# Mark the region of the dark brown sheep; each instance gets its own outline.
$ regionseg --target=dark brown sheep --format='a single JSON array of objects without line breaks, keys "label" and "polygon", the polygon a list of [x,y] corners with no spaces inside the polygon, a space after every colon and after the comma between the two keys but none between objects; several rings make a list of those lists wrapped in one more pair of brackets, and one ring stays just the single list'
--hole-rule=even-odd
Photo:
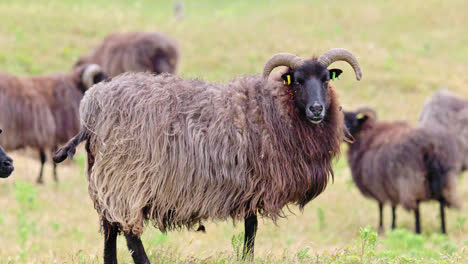
[{"label": "dark brown sheep", "polygon": [[440,202],[441,224],[442,233],[445,233],[445,221],[444,206],[450,206],[459,207],[459,201],[456,195],[456,179],[458,168],[456,145],[452,138],[446,133],[442,131],[430,131],[419,127],[414,128],[402,121],[390,122],[378,121],[374,110],[369,108],[361,108],[354,112],[344,112],[345,118],[345,124],[351,137],[351,143],[348,150],[348,158],[354,181],[363,195],[377,201],[379,205],[380,214],[379,229],[383,230],[382,210],[385,203],[391,203],[393,213],[392,228],[395,228],[396,217],[395,212],[396,205],[401,204],[406,210],[414,210],[415,214],[416,233],[420,233],[419,203],[423,201],[436,200]]},{"label": "dark brown sheep", "polygon": [[101,44],[96,47],[89,55],[81,57],[75,65],[78,66],[88,63],[95,63],[101,65],[104,70],[111,78],[125,72],[152,72],[157,74],[165,72],[168,73],[174,73],[176,72],[180,54],[177,43],[172,39],[160,33],[138,32],[129,32],[127,33],[114,33],[106,37]]},{"label": "dark brown sheep", "polygon": [[[7,150],[14,150],[29,147],[39,150],[41,162],[41,168],[37,182],[42,183],[43,168],[46,160],[46,150],[55,150],[57,146],[64,143],[79,131],[80,126],[79,117],[79,104],[84,92],[92,85],[106,78],[98,65],[93,64],[81,66],[66,74],[55,74],[26,77],[18,77],[5,73],[0,73],[0,125],[6,133],[0,140],[0,144]],[[54,162],[54,179],[58,181]]]},{"label": "dark brown sheep", "polygon": [[[186,80],[169,74],[153,75],[141,73],[123,74],[108,82],[97,85],[87,92],[79,108],[83,130],[55,154],[54,160],[59,162],[72,155],[80,142],[87,140],[89,193],[102,220],[105,238],[104,263],[112,263],[116,260],[115,239],[119,230],[124,232],[135,263],[149,263],[140,239],[146,219],[162,231],[192,226],[205,219],[224,220],[229,218],[245,221],[244,257],[252,255],[257,226],[257,215],[275,220],[283,216],[283,208],[289,204],[296,204],[302,208],[325,189],[329,178],[333,175],[332,160],[339,152],[339,146],[343,138],[343,118],[334,89],[329,84],[331,73],[337,76],[342,70],[326,68],[335,61],[344,60],[352,65],[359,80],[362,75],[357,60],[350,52],[340,49],[332,49],[317,59],[305,62],[294,54],[276,54],[266,64],[262,75],[240,77],[224,84],[209,83],[199,80]],[[280,65],[290,67],[281,77],[268,79],[272,70]]]},{"label": "dark brown sheep", "polygon": [[[1,146],[0,147],[0,178],[7,178],[12,173],[14,169],[13,165],[13,161],[5,152]],[[2,131],[0,128],[0,133],[1,135]]]}]

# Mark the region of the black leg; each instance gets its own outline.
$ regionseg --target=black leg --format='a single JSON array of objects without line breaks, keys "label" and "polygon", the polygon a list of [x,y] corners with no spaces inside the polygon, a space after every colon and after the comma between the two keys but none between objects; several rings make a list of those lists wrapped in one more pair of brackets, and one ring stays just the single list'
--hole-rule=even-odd
[{"label": "black leg", "polygon": [[415,210],[415,230],[416,234],[420,234],[421,232],[420,218],[419,205],[419,200],[417,203],[417,206]]},{"label": "black leg", "polygon": [[381,233],[384,231],[383,222],[383,203],[380,203],[379,201],[379,225],[378,232]]},{"label": "black leg", "polygon": [[117,264],[117,252],[116,248],[117,244],[118,227],[114,224],[109,223],[107,220],[103,220],[104,240],[105,240],[104,247],[104,264]]},{"label": "black leg", "polygon": [[[58,182],[57,170],[57,166],[55,162],[55,161],[52,160],[53,166],[53,175],[55,182]],[[57,147],[54,147],[52,150],[52,157],[57,150]]]},{"label": "black leg", "polygon": [[137,236],[131,233],[125,234],[128,248],[131,253],[133,259],[135,264],[148,264],[150,263],[143,246],[141,239]]},{"label": "black leg", "polygon": [[245,229],[244,246],[242,259],[245,260],[252,260],[254,255],[254,246],[258,223],[257,216],[254,214],[245,218],[245,223],[244,221]]},{"label": "black leg", "polygon": [[444,234],[446,234],[445,219],[445,213],[444,209],[445,205],[445,202],[443,198],[441,198],[440,201],[440,210],[441,226],[441,232]]},{"label": "black leg", "polygon": [[395,229],[396,227],[396,206],[394,205],[392,205],[392,229]]},{"label": "black leg", "polygon": [[43,173],[44,165],[46,161],[46,155],[44,151],[45,150],[40,149],[39,151],[41,164],[40,173],[38,178],[36,182],[39,184],[42,184],[43,182]]}]

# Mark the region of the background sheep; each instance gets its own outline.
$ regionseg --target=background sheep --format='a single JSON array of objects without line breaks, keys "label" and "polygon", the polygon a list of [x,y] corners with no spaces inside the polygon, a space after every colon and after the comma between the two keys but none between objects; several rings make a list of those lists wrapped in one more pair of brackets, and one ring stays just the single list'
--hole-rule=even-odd
[{"label": "background sheep", "polygon": [[413,128],[404,122],[386,122],[378,121],[374,110],[369,108],[363,108],[353,112],[344,112],[346,125],[353,140],[348,149],[348,158],[354,181],[363,195],[376,200],[379,204],[380,216],[379,229],[382,229],[382,208],[385,203],[391,203],[393,211],[392,228],[395,228],[395,207],[400,203],[406,210],[414,210],[415,218],[416,234],[421,232],[419,212],[419,202],[433,199],[440,201],[441,229],[445,234],[445,221],[444,206],[450,206],[459,207],[459,203],[456,193],[456,177],[458,169],[456,145],[449,135],[441,131],[432,131],[421,128]]},{"label": "background sheep", "polygon": [[[85,91],[95,83],[101,81],[105,76],[98,65],[93,64],[80,66],[67,74],[57,74],[26,77],[18,77],[5,73],[0,73],[0,125],[7,133],[0,139],[0,143],[6,150],[14,150],[29,147],[39,150],[41,163],[41,168],[37,182],[42,183],[43,170],[46,159],[46,150],[55,150],[58,145],[62,144],[79,131],[79,103]],[[54,179],[58,181],[54,162]]]},{"label": "background sheep", "polygon": [[[13,161],[5,152],[1,146],[0,147],[0,178],[5,178],[9,176],[13,171],[14,169],[13,165]],[[0,133],[1,135],[2,131],[0,128]]]},{"label": "background sheep", "polygon": [[[194,225],[205,219],[225,220],[229,218],[245,220],[244,256],[252,254],[257,227],[257,214],[274,220],[284,215],[281,209],[292,202],[302,208],[325,189],[329,176],[333,175],[332,160],[339,152],[339,145],[343,137],[342,126],[343,118],[334,90],[329,84],[331,72],[338,76],[342,71],[337,69],[327,70],[328,65],[338,60],[344,60],[352,65],[359,81],[361,74],[357,59],[350,53],[342,49],[332,49],[317,59],[305,62],[293,54],[277,54],[266,63],[262,76],[245,76],[224,84],[214,84],[196,80],[185,80],[173,75],[125,74],[98,85],[86,93],[80,107],[82,131],[55,154],[54,161],[59,162],[72,155],[80,142],[87,139],[89,193],[102,220],[105,239],[104,263],[116,262],[116,237],[120,229],[124,232],[135,263],[148,263],[140,238],[147,218],[162,231]],[[278,66],[290,67],[279,79],[268,80],[271,71]]]},{"label": "background sheep", "polygon": [[435,93],[432,98],[426,101],[420,114],[419,121],[420,125],[430,130],[439,129],[449,132],[451,135],[457,142],[462,170],[466,170],[468,167],[468,100],[457,97],[448,91],[440,90]]},{"label": "background sheep", "polygon": [[143,72],[148,71],[158,74],[164,72],[171,73],[175,73],[179,59],[179,51],[177,43],[172,39],[160,33],[134,32],[126,33],[115,33],[106,37],[101,44],[94,49],[88,56],[81,57],[75,65],[79,66],[86,63],[95,63],[101,65],[105,73],[113,77],[125,72]]}]

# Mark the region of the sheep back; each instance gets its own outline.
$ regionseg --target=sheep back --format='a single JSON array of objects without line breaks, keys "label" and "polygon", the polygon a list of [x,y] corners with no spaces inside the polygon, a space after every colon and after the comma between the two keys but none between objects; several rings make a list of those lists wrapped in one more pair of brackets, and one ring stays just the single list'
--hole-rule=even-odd
[{"label": "sheep back", "polygon": [[237,221],[254,212],[273,219],[283,216],[282,208],[289,203],[295,203],[302,207],[325,189],[332,172],[332,160],[339,152],[339,145],[343,138],[342,126],[343,118],[333,89],[329,89],[331,100],[325,120],[316,126],[305,122],[293,111],[294,107],[288,90],[281,82],[265,84],[260,76],[247,76],[236,79],[226,84],[212,84],[197,80],[186,80],[164,73],[155,77],[149,74],[122,74],[109,82],[97,84],[85,94],[80,107],[81,125],[89,131],[88,145],[94,159],[92,166],[88,169],[89,193],[99,214],[108,220],[119,224],[123,230],[139,234],[143,231],[144,220],[148,218],[161,230],[191,226],[207,218],[221,220],[231,217]]},{"label": "sheep back", "polygon": [[76,65],[79,66],[86,63],[94,63],[99,64],[107,75],[113,77],[125,72],[139,72],[154,71],[151,59],[159,54],[167,56],[172,62],[172,73],[176,72],[179,59],[180,53],[177,43],[172,39],[160,33],[134,32],[126,33],[115,33],[106,37],[101,44],[94,49],[90,54],[79,59]]}]

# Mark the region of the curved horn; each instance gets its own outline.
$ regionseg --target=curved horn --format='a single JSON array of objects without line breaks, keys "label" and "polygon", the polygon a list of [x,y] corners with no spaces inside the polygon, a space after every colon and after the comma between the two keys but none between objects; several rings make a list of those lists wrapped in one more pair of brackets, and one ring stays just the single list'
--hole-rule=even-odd
[{"label": "curved horn", "polygon": [[362,106],[357,109],[356,108],[356,113],[360,113],[368,116],[369,117],[374,118],[372,119],[377,120],[377,115],[376,111],[372,108],[368,106]]},{"label": "curved horn", "polygon": [[350,52],[342,48],[335,48],[329,50],[322,55],[318,58],[318,62],[319,62],[326,67],[327,67],[334,62],[339,61],[345,61],[349,63],[353,68],[355,72],[356,78],[358,81],[362,78],[362,74],[360,66],[358,61],[356,57]]},{"label": "curved horn", "polygon": [[294,69],[302,65],[304,62],[301,58],[294,54],[290,53],[280,53],[273,55],[266,63],[263,70],[263,74],[262,75],[264,79],[268,79],[269,75],[273,69],[279,66],[286,66],[292,68],[290,69]]},{"label": "curved horn", "polygon": [[86,88],[87,89],[94,85],[94,77],[98,74],[103,72],[101,67],[99,65],[95,64],[91,64],[87,66],[86,66],[82,74],[82,81],[84,85]]}]

